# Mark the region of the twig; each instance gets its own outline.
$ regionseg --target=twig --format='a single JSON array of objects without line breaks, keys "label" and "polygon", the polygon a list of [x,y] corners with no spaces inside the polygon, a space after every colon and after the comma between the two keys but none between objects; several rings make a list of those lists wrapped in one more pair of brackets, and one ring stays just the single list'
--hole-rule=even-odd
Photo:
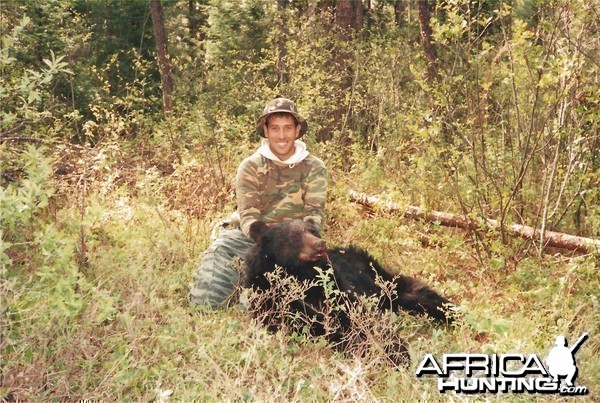
[{"label": "twig", "polygon": [[5,141],[22,142],[32,142],[40,144],[46,144],[63,145],[74,148],[82,150],[86,150],[86,147],[68,142],[56,140],[36,138],[32,137],[0,137],[0,143]]},{"label": "twig", "polygon": [[41,118],[36,121],[28,120],[24,120],[19,124],[13,128],[6,131],[7,132],[0,133],[0,142],[4,141],[5,137],[11,135],[20,131],[24,129],[27,125],[31,125],[40,123],[49,118],[45,117],[42,117],[44,118]]}]

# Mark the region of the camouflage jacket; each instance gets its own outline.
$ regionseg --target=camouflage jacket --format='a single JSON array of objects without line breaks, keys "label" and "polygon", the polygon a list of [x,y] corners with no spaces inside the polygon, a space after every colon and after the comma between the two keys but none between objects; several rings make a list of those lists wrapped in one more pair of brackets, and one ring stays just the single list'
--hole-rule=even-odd
[{"label": "camouflage jacket", "polygon": [[290,165],[270,160],[257,152],[242,162],[238,169],[236,180],[236,187],[237,209],[240,219],[240,226],[243,233],[248,236],[250,225],[257,220],[261,220],[268,224],[293,219],[312,219],[318,228],[322,227],[326,199],[327,183],[327,170],[322,161],[310,154],[299,163]]}]

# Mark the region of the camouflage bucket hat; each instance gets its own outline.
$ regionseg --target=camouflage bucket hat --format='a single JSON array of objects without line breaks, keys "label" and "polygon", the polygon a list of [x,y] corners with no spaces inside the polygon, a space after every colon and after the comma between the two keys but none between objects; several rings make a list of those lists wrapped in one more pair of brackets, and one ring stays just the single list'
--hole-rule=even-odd
[{"label": "camouflage bucket hat", "polygon": [[295,116],[298,122],[301,126],[299,138],[303,136],[307,132],[308,126],[307,122],[300,114],[294,102],[285,98],[277,98],[267,103],[262,114],[257,121],[256,128],[258,134],[264,137],[264,125],[268,116],[274,113],[280,112],[289,113]]}]

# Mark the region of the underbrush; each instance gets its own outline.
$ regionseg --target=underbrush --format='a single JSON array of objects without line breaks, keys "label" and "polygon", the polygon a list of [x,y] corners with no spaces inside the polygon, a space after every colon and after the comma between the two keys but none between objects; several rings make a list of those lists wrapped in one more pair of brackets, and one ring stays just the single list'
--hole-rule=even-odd
[{"label": "underbrush", "polygon": [[331,245],[353,243],[367,249],[389,268],[422,279],[459,305],[463,317],[448,331],[432,326],[422,318],[403,317],[391,319],[399,337],[407,341],[412,362],[408,368],[394,368],[375,356],[365,358],[334,353],[322,339],[313,340],[302,334],[269,333],[246,313],[238,310],[195,312],[187,304],[188,285],[203,250],[209,245],[212,225],[234,208],[230,192],[214,193],[210,179],[215,172],[191,160],[169,171],[141,170],[120,183],[111,182],[110,170],[86,181],[56,182],[42,150],[31,149],[23,157],[31,161],[22,180],[3,188],[0,208],[3,224],[0,248],[2,309],[1,399],[6,400],[206,400],[444,400],[449,397],[438,393],[436,379],[414,377],[415,369],[426,353],[437,355],[454,352],[547,354],[558,334],[572,341],[587,331],[591,336],[576,355],[580,370],[577,384],[586,385],[593,401],[600,387],[599,293],[600,281],[594,256],[566,257],[559,255],[534,256],[490,238],[486,241],[490,255],[478,253],[470,235],[380,212],[366,211],[348,202],[342,173],[334,173],[327,214],[326,238]]}]

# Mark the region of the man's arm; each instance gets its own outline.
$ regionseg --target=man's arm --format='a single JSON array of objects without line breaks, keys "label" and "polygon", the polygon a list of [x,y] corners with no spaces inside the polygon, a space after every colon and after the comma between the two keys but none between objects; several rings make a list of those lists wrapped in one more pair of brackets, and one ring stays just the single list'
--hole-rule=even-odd
[{"label": "man's arm", "polygon": [[325,205],[327,197],[327,185],[328,175],[326,167],[320,160],[316,159],[315,165],[306,179],[303,185],[305,190],[304,201],[304,221],[310,221],[316,226],[318,230],[321,230],[323,225],[325,213]]},{"label": "man's arm", "polygon": [[260,208],[260,189],[257,171],[257,167],[249,158],[242,162],[238,169],[236,177],[236,196],[237,208],[240,218],[240,227],[242,231],[246,236],[250,236],[250,226],[255,222],[259,220],[261,215]]}]

